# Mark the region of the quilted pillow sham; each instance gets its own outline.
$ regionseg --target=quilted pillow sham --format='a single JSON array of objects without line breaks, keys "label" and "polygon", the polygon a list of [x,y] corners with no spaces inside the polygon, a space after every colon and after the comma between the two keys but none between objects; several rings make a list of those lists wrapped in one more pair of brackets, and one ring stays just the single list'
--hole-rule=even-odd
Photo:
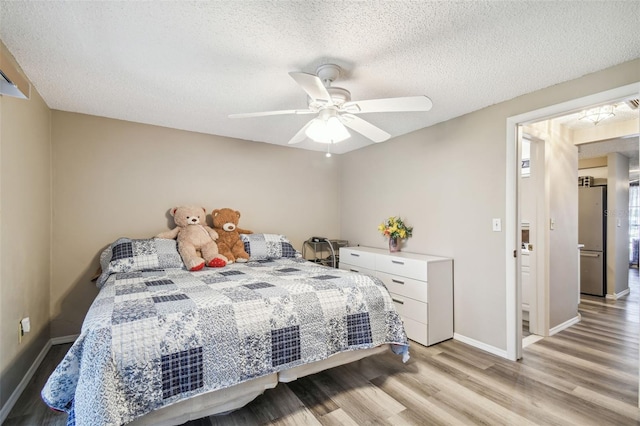
[{"label": "quilted pillow sham", "polygon": [[173,268],[183,268],[184,264],[178,251],[176,240],[155,238],[151,239],[139,239],[119,238],[108,247],[101,253],[100,260],[102,271],[101,275],[97,282],[98,287],[101,287],[111,273],[116,273],[135,272]]},{"label": "quilted pillow sham", "polygon": [[243,242],[245,251],[250,255],[250,260],[260,260],[287,257],[298,257],[299,255],[285,236],[277,234],[239,234]]}]

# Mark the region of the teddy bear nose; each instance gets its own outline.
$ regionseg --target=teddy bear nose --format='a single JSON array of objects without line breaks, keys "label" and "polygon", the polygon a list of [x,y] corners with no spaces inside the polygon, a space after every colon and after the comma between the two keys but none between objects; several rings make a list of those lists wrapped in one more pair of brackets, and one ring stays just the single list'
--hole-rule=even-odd
[{"label": "teddy bear nose", "polygon": [[193,223],[195,223],[199,220],[195,217],[194,217],[189,220]]}]

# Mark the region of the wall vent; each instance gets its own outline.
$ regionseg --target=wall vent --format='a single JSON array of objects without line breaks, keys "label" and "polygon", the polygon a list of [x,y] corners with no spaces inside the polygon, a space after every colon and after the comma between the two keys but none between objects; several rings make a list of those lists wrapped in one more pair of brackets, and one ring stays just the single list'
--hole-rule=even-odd
[{"label": "wall vent", "polygon": [[28,81],[18,70],[5,54],[2,50],[0,45],[0,95],[5,95],[24,99],[28,99],[30,95],[30,85]]},{"label": "wall vent", "polygon": [[625,101],[626,104],[632,109],[638,109],[640,105],[640,99],[636,99],[638,98],[634,99],[630,99]]}]

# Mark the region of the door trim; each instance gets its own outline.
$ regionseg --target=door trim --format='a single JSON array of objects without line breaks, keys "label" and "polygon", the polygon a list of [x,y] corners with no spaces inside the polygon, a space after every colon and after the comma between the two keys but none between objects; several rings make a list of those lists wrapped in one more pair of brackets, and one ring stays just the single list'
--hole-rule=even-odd
[{"label": "door trim", "polygon": [[[547,225],[548,221],[549,202],[547,189],[549,182],[547,182],[545,154],[547,149],[546,144],[548,138],[547,134],[535,136],[521,129],[522,140],[529,140],[531,161],[530,186],[535,202],[535,213],[530,222],[530,240],[534,245],[533,257],[530,253],[530,268],[530,284],[533,291],[531,295],[529,315],[529,326],[531,334],[541,336],[547,336],[548,326],[548,306],[546,302],[548,295],[548,283],[547,252],[549,233]],[[521,185],[521,179],[517,185]],[[520,206],[523,200],[519,200]],[[523,220],[519,220],[520,225]]]},{"label": "door trim", "polygon": [[522,340],[518,338],[521,334],[522,315],[521,308],[521,290],[517,285],[520,281],[517,275],[521,273],[520,257],[514,259],[513,255],[514,251],[518,254],[520,235],[519,213],[517,202],[519,164],[518,133],[518,125],[526,124],[578,111],[585,107],[600,103],[605,103],[636,95],[640,92],[640,81],[631,84],[553,105],[514,116],[508,117],[506,121],[506,186],[505,236],[506,312],[506,335],[507,358],[514,361],[522,357]]}]

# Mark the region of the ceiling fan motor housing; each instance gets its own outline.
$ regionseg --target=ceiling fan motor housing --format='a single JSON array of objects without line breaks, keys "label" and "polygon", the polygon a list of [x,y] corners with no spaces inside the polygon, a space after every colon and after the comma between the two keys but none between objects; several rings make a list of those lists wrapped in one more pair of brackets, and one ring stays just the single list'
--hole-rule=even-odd
[{"label": "ceiling fan motor housing", "polygon": [[341,108],[343,104],[351,101],[351,95],[349,91],[343,88],[337,87],[328,87],[327,90],[331,97],[331,104],[327,104],[326,102],[312,99],[313,98],[308,97],[308,102],[309,108],[318,111],[327,107],[331,106],[335,106]]},{"label": "ceiling fan motor housing", "polygon": [[324,64],[317,67],[316,74],[320,79],[326,87],[327,87],[340,76],[341,69],[338,65],[332,64]]}]

